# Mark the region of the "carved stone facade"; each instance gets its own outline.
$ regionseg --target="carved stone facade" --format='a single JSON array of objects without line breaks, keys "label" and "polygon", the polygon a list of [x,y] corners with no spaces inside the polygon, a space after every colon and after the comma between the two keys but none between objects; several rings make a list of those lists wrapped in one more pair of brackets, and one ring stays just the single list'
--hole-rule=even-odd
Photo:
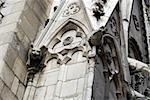
[{"label": "carved stone facade", "polygon": [[150,98],[150,48],[150,27],[150,17],[149,19],[150,11],[150,0],[53,0],[16,0],[18,1],[10,0],[0,1],[0,18],[1,22],[0,27],[0,62],[2,67],[0,67],[0,100],[149,100]]}]

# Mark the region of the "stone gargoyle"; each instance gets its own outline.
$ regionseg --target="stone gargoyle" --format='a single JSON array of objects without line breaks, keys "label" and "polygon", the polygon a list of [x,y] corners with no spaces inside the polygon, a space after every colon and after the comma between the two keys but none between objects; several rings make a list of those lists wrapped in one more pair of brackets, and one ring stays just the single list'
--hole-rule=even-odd
[{"label": "stone gargoyle", "polygon": [[35,74],[41,71],[45,66],[44,61],[45,63],[45,59],[47,52],[48,49],[44,46],[40,48],[34,47],[33,43],[32,45],[31,43],[31,48],[29,50],[28,55],[28,59],[26,64],[27,66],[28,73],[27,82],[32,82]]}]

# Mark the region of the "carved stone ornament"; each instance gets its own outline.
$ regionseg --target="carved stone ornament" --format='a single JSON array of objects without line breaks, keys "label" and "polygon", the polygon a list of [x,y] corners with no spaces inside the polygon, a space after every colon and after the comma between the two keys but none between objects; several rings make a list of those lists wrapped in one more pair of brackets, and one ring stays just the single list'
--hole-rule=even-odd
[{"label": "carved stone ornament", "polygon": [[115,18],[116,17],[112,17],[110,20],[110,24],[111,30],[116,37],[119,37],[119,34],[117,30],[117,22]]},{"label": "carved stone ornament", "polygon": [[[115,94],[118,99],[114,99],[117,100],[122,100],[120,99],[123,94],[123,90],[121,81],[122,77],[122,70],[120,66],[121,66],[120,63],[120,56],[118,56],[118,50],[116,50],[120,48],[116,48],[116,44],[115,44],[117,40],[116,40],[115,36],[114,36],[111,34],[106,32],[106,28],[104,27],[102,27],[99,31],[94,34],[90,40],[91,44],[96,46],[97,48],[97,52],[99,57],[101,57],[104,64],[103,70],[104,78],[105,76],[105,81],[107,85],[105,87],[105,97],[108,97],[109,99],[109,90],[111,90],[110,85],[110,84],[114,84],[116,89]],[[95,43],[98,42],[99,44]]]},{"label": "carved stone ornament", "polygon": [[102,15],[103,17],[104,13],[105,15],[103,5],[105,1],[101,2],[103,1],[95,1],[93,4],[92,11],[93,9],[93,16],[95,16],[98,21]]},{"label": "carved stone ornament", "polygon": [[140,24],[138,19],[136,15],[132,15],[135,28],[137,31],[140,31]]},{"label": "carved stone ornament", "polygon": [[146,13],[149,24],[150,24],[150,6],[146,8]]},{"label": "carved stone ornament", "polygon": [[28,73],[27,82],[32,82],[35,74],[39,72],[45,67],[44,63],[46,54],[47,52],[47,48],[43,46],[44,47],[38,48],[37,48],[32,45],[31,46],[31,47],[28,53],[28,60],[26,64],[27,66]]},{"label": "carved stone ornament", "polygon": [[72,3],[72,5],[71,3],[65,11],[64,10],[63,16],[65,17],[78,13],[80,10],[80,8],[77,3]]},{"label": "carved stone ornament", "polygon": [[63,42],[64,47],[65,46],[71,44],[73,41],[73,37],[67,37]]}]

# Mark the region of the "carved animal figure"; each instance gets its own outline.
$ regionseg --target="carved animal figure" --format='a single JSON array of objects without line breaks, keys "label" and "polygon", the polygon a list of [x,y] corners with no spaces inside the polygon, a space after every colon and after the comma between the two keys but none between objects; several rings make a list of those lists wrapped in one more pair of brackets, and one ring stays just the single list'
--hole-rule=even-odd
[{"label": "carved animal figure", "polygon": [[45,67],[44,63],[46,54],[47,52],[46,53],[47,49],[47,48],[43,46],[42,48],[37,48],[32,45],[34,44],[32,44],[30,49],[28,53],[28,60],[26,66],[27,64],[28,74],[28,79],[29,81],[33,81],[34,75],[35,74],[40,71]]}]

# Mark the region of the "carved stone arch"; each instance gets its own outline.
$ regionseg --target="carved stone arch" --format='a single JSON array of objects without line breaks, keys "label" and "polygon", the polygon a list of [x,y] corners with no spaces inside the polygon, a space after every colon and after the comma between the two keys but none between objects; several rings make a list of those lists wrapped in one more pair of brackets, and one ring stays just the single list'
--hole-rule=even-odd
[{"label": "carved stone arch", "polygon": [[46,58],[45,59],[45,63],[46,67],[44,68],[43,72],[45,72],[52,69],[59,68],[59,65],[58,60],[59,56],[56,54],[52,54],[48,52]]},{"label": "carved stone arch", "polygon": [[[96,70],[100,68],[97,67],[103,67],[103,73],[101,73],[101,75],[103,74],[106,85],[105,83],[104,95],[106,95],[101,99],[108,100],[120,100],[122,99],[124,95],[123,86],[123,70],[121,62],[121,56],[120,52],[119,43],[117,41],[116,37],[115,37],[110,34],[106,33],[101,35],[101,39],[97,39],[100,40],[101,40],[99,45],[97,45],[97,54],[98,52],[97,60],[101,60],[100,62],[98,61],[96,62],[100,63],[101,61],[101,66],[100,64],[96,64]],[[100,100],[98,99],[102,97],[97,97],[93,99],[96,100]],[[96,86],[97,88],[98,84],[96,84]],[[98,74],[95,73],[95,75],[98,75]],[[94,86],[95,84],[93,84],[93,88]],[[117,91],[112,91],[115,90]],[[94,76],[96,77],[98,76]],[[93,89],[95,89],[94,87]],[[100,91],[99,89],[98,91]],[[113,98],[115,99],[112,99]]]},{"label": "carved stone arch", "polygon": [[102,62],[107,62],[103,64],[105,65],[103,66],[107,66],[109,74],[108,73],[110,82],[111,80],[114,81],[116,88],[116,95],[118,100],[120,100],[122,98],[123,94],[122,84],[123,78],[123,70],[121,62],[121,57],[119,47],[119,45],[116,40],[115,37],[112,36],[108,34],[105,34],[105,36],[104,34],[102,38],[103,42],[102,40],[103,44],[102,42],[103,49],[102,47],[102,53],[104,53],[104,57],[105,56],[103,60],[106,60]]},{"label": "carved stone arch", "polygon": [[[64,22],[64,23],[57,26],[57,30],[56,28],[52,33],[49,33],[52,35],[47,35],[49,34],[45,35],[44,41],[39,44],[39,48],[40,47],[44,44],[47,48],[49,46],[53,43],[53,41],[55,45],[56,41],[55,43],[53,39],[54,38],[56,37],[56,35],[60,35],[58,39],[59,40],[61,36],[65,31],[70,30],[72,29],[77,30],[80,32],[80,31],[84,31],[82,32],[86,35],[83,36],[86,36],[85,39],[87,36],[87,34],[91,34],[89,32],[89,28],[86,26],[81,22],[80,22],[77,20],[70,18],[65,21]],[[59,33],[62,32],[62,34]],[[78,36],[80,36],[79,34]]]},{"label": "carved stone arch", "polygon": [[[60,28],[56,31],[57,32],[52,33],[56,35],[52,35],[50,39],[49,37],[49,43],[47,44],[49,49],[53,49],[56,45],[57,44],[63,41],[62,40],[62,39],[66,33],[68,33],[72,31],[73,32],[77,31],[76,32],[76,37],[78,38],[85,39],[87,38],[87,34],[89,34],[89,32],[87,28],[81,23],[75,20],[71,19],[70,19],[66,21],[68,22],[67,23],[65,22],[64,26]],[[67,41],[66,42],[65,46],[66,45],[71,44],[69,43],[67,43],[69,39],[70,42],[74,41],[73,40],[73,39],[71,35],[72,35],[71,33],[69,38],[68,36],[65,40],[64,38],[63,40]]]},{"label": "carved stone arch", "polygon": [[90,50],[91,48],[87,40],[89,32],[87,27],[85,25],[78,21],[73,19],[69,19],[65,21],[56,31],[51,34],[51,36],[48,41],[46,45],[47,45],[49,53],[52,54],[57,54],[58,56],[58,63],[61,64],[65,64],[71,60],[73,52],[74,52],[74,50],[82,51],[83,52],[83,56],[86,56]]},{"label": "carved stone arch", "polygon": [[133,37],[130,37],[128,40],[128,45],[129,45],[128,49],[129,53],[128,52],[129,55],[128,56],[132,58],[136,59],[140,61],[142,61],[142,56],[140,55],[142,55],[139,47],[137,42],[136,41]]}]

